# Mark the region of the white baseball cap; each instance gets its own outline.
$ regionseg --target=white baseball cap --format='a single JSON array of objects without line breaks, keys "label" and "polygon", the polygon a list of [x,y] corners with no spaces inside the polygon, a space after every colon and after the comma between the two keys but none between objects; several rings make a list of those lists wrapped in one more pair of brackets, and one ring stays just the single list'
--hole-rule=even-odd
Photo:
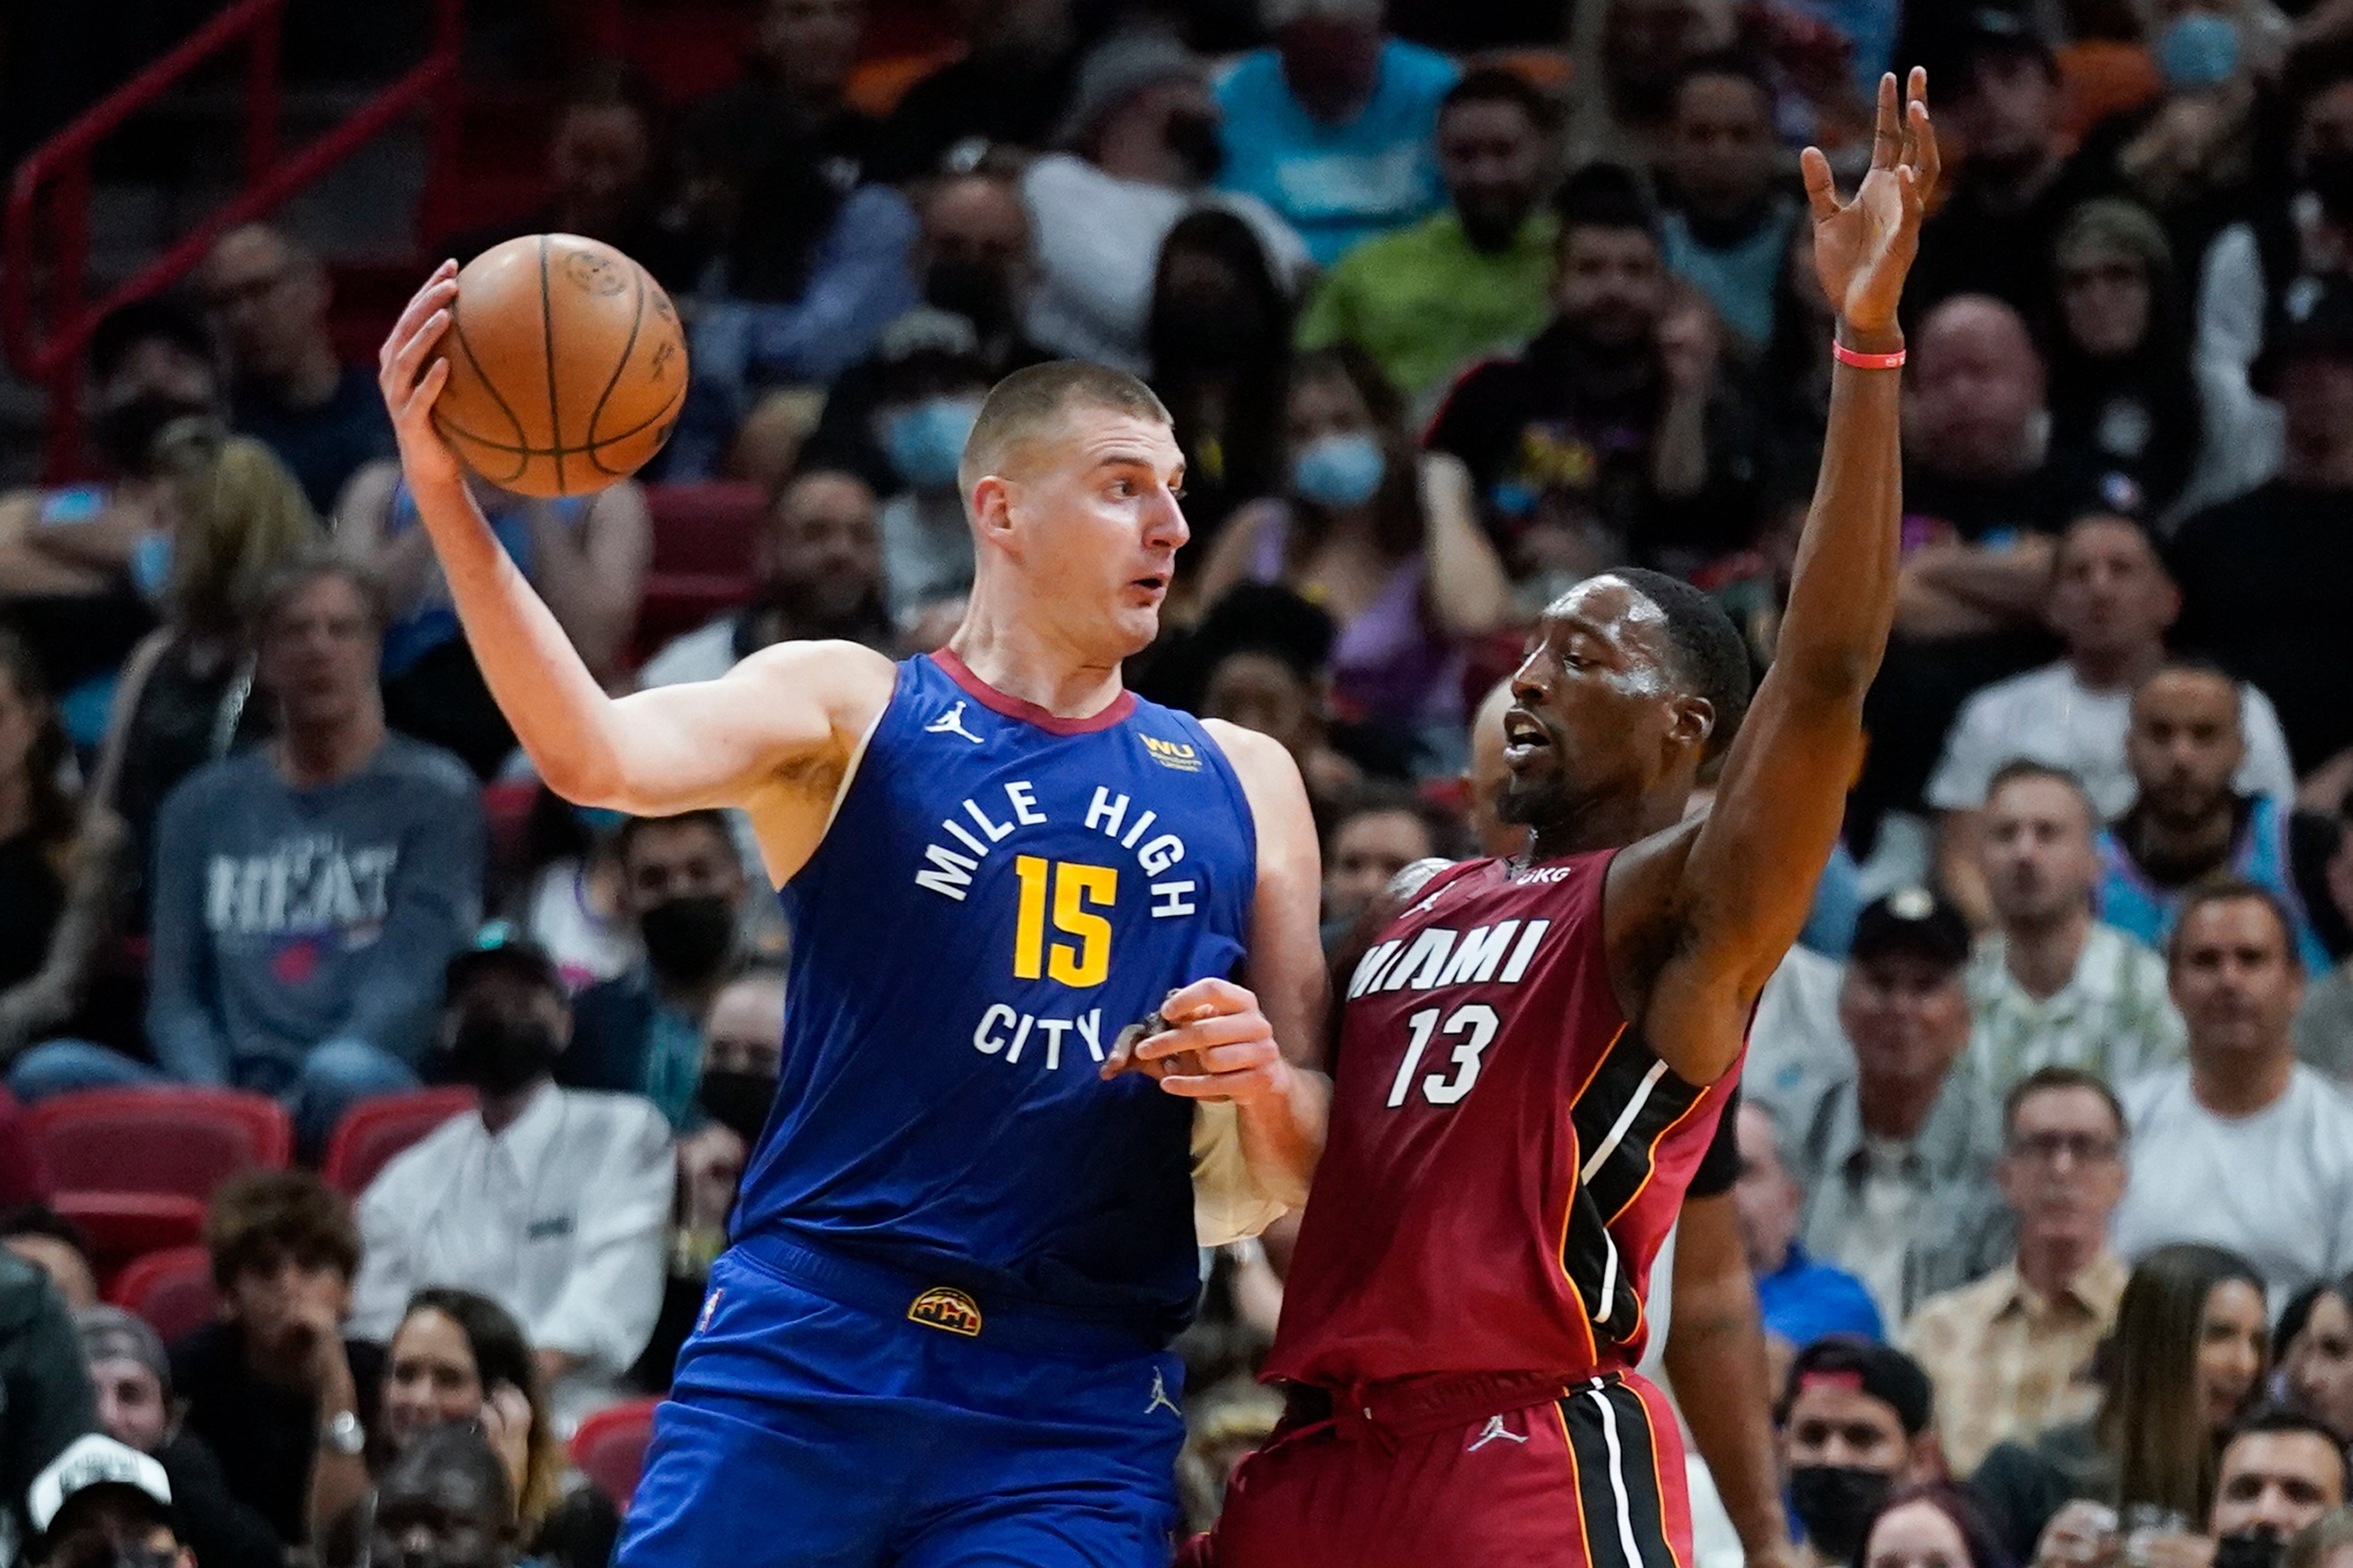
[{"label": "white baseball cap", "polygon": [[169,1507],[173,1496],[166,1473],[159,1461],[109,1436],[93,1434],[76,1440],[34,1479],[26,1493],[28,1517],[35,1530],[45,1533],[68,1500],[90,1487],[104,1484],[125,1485],[140,1490],[160,1505]]}]

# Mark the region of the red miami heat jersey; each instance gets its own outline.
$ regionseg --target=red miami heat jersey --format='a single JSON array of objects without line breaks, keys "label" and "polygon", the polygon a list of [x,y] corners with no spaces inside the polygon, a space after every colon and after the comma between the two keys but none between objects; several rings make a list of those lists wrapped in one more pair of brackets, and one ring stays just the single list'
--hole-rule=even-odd
[{"label": "red miami heat jersey", "polygon": [[1703,1090],[1673,1074],[1623,1019],[1609,982],[1601,916],[1609,851],[1536,865],[1514,877],[1501,860],[1478,860],[1441,871],[1388,928],[1348,978],[1330,1130],[1293,1262],[1267,1375],[1341,1389],[1418,1375],[1512,1372],[1583,1375],[1636,1365],[1647,1331],[1643,1300],[1649,1269],[1709,1142],[1735,1074]]}]

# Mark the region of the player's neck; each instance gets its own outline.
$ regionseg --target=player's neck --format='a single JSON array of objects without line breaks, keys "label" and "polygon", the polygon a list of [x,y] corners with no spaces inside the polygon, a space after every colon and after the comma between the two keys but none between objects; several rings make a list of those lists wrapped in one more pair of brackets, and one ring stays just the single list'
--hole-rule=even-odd
[{"label": "player's neck", "polygon": [[1623,847],[1678,824],[1689,789],[1670,787],[1650,794],[1585,801],[1557,821],[1535,825],[1532,829],[1526,858],[1532,864],[1580,854]]},{"label": "player's neck", "polygon": [[985,606],[976,599],[947,646],[976,678],[1000,692],[1042,709],[1058,718],[1085,719],[1102,711],[1121,695],[1121,667],[1116,660],[1106,663],[1062,645],[1049,633],[999,609]]}]

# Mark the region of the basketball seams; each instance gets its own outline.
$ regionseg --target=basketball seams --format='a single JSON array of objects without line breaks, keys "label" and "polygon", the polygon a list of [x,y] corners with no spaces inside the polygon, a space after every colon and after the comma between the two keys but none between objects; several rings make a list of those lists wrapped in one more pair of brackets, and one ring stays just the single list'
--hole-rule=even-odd
[{"label": "basketball seams", "polygon": [[[648,374],[636,356],[645,347],[650,364],[665,367],[684,347],[681,325],[658,285],[633,258],[603,246],[558,235],[524,237],[478,259],[489,292],[460,327],[452,320],[457,348],[444,350],[461,394],[433,412],[436,425],[483,478],[521,493],[556,498],[593,492],[641,468],[665,444],[691,390],[681,381]],[[536,443],[522,415],[533,395],[508,396],[493,368],[512,380],[546,380],[547,440]],[[565,428],[562,410],[567,403],[584,416],[583,430]],[[646,331],[649,303],[658,306],[663,331]],[[617,407],[627,426],[606,433],[600,426]],[[565,285],[580,284],[582,296],[554,297],[559,275]],[[478,427],[493,417],[508,429],[496,438]],[[606,380],[596,383],[594,360],[609,353]],[[589,472],[577,473],[566,458],[585,458]],[[657,408],[647,405],[667,384],[670,394]],[[560,342],[555,317],[565,318]]]},{"label": "basketball seams", "polygon": [[520,460],[511,478],[520,478],[528,467],[531,451],[525,432],[517,416],[487,373],[468,339],[457,310],[452,309],[451,331],[473,371],[475,379],[514,428],[517,444],[511,447],[486,439],[441,416],[440,409],[436,408],[436,421],[446,430],[475,445],[519,455]]},{"label": "basketball seams", "polygon": [[457,426],[445,424],[445,428],[470,442],[501,453],[520,454],[527,458],[551,458],[558,456],[589,456],[592,461],[594,453],[636,436],[659,422],[677,409],[684,394],[682,389],[659,409],[634,426],[600,439],[594,447],[563,446],[543,447],[494,441]]},{"label": "basketball seams", "polygon": [[555,444],[552,456],[555,469],[555,489],[558,496],[568,494],[564,474],[565,449],[560,441],[564,430],[559,413],[552,301],[549,291],[549,236],[541,235],[537,246],[543,335],[543,359],[546,373],[551,435]]},{"label": "basketball seams", "polygon": [[611,374],[595,404],[586,425],[587,449],[593,451],[603,444],[596,433],[603,412],[628,368],[642,327],[646,303],[645,289],[646,276],[642,268],[632,264],[635,295],[633,314],[628,335],[616,362]]}]

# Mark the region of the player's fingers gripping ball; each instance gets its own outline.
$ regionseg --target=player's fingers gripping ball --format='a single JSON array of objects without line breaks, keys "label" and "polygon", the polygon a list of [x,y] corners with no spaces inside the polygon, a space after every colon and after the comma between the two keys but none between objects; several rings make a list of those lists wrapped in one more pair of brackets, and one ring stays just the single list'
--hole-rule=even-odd
[{"label": "player's fingers gripping ball", "polygon": [[1249,1098],[1268,1086],[1280,1070],[1281,1058],[1271,1028],[1251,992],[1223,980],[1205,979],[1172,993],[1157,1011],[1121,1033],[1102,1072],[1106,1079],[1129,1070],[1145,1072],[1171,1092],[1203,1100]]}]

